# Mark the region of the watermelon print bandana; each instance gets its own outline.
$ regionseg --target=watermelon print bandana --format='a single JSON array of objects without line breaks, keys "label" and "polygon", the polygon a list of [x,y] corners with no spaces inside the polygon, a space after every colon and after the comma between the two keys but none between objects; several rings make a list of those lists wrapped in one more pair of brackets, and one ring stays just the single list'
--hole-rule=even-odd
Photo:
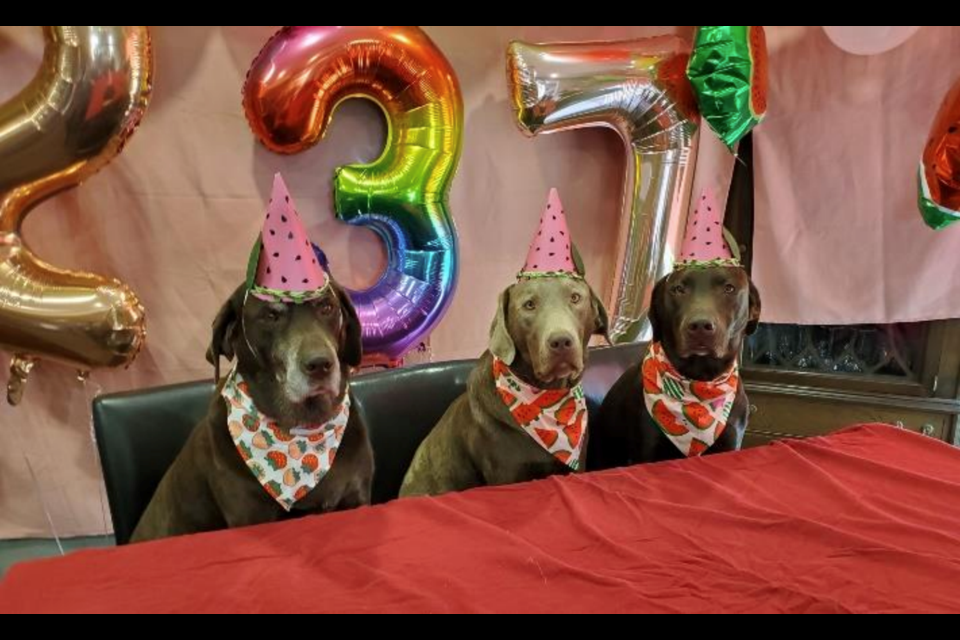
[{"label": "watermelon print bandana", "polygon": [[652,343],[642,365],[642,377],[644,398],[647,410],[666,437],[687,457],[699,456],[709,449],[721,436],[726,428],[740,384],[737,363],[727,372],[710,382],[688,380],[681,376],[669,361],[660,343]]},{"label": "watermelon print bandana", "polygon": [[540,446],[574,471],[582,466],[581,454],[588,421],[586,402],[581,384],[571,389],[541,390],[529,385],[516,376],[502,360],[493,358],[493,375],[498,394],[512,415],[518,426]]}]

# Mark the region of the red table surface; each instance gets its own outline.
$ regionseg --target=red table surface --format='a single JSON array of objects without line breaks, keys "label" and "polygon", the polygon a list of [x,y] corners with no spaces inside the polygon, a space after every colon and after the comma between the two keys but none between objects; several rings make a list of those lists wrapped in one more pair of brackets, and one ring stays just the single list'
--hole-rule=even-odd
[{"label": "red table surface", "polygon": [[548,613],[599,612],[960,612],[960,449],[884,425],[855,427],[827,437],[781,443],[737,453],[472,491],[438,498],[403,500],[380,506],[283,523],[186,537],[113,549],[87,551],[15,566],[0,585],[0,612],[525,612]]}]

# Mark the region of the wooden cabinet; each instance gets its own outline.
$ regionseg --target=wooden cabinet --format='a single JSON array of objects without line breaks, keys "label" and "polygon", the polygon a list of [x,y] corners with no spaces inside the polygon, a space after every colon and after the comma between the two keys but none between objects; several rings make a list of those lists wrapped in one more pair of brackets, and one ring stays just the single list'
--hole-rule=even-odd
[{"label": "wooden cabinet", "polygon": [[956,401],[840,391],[832,389],[789,387],[747,382],[747,389],[750,401],[751,416],[744,446],[755,446],[783,438],[793,438],[823,435],[852,424],[863,423],[885,423],[894,425],[941,440],[952,442],[955,434],[955,425],[960,409]]},{"label": "wooden cabinet", "polygon": [[916,324],[831,327],[825,326],[764,325],[748,341],[743,354],[744,374],[751,406],[749,433],[745,441],[748,447],[784,437],[805,437],[825,434],[851,424],[874,422],[893,424],[935,438],[960,445],[958,386],[960,375],[960,320]]}]

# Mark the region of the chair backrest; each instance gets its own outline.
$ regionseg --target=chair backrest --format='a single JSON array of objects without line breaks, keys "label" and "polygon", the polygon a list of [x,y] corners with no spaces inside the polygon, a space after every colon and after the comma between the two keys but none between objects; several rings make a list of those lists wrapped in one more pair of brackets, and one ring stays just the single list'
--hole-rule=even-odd
[{"label": "chair backrest", "polygon": [[457,397],[464,393],[468,378],[476,362],[468,360],[441,363],[382,372],[356,377],[351,384],[353,396],[367,426],[375,457],[375,472],[372,496],[373,503],[382,503],[396,498],[407,470],[418,447]]},{"label": "chair backrest", "polygon": [[176,458],[194,427],[207,411],[214,388],[212,380],[102,396],[93,402],[93,417],[96,436],[117,544],[126,544],[166,471]]},{"label": "chair backrest", "polygon": [[[180,451],[194,427],[205,414],[214,391],[213,382],[205,381],[102,396],[94,401],[93,418],[117,544],[127,542],[161,479]],[[403,478],[417,448],[453,401],[463,393],[475,360],[431,364],[358,376],[351,383],[356,406],[367,424],[375,454],[376,471],[373,489],[373,503],[382,503],[397,497]],[[639,359],[643,349],[636,344],[593,350],[584,380],[584,386],[590,412],[594,414],[608,391],[624,371]]]}]

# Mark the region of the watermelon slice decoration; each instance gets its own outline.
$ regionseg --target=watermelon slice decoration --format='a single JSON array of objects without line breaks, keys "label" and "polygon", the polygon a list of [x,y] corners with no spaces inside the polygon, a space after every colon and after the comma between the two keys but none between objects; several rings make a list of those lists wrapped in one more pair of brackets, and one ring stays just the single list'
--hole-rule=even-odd
[{"label": "watermelon slice decoration", "polygon": [[652,358],[648,358],[644,360],[642,368],[643,385],[645,393],[658,394],[662,393],[658,380],[659,380],[660,368],[656,359]]},{"label": "watermelon slice decoration", "polygon": [[719,386],[706,382],[696,381],[691,384],[691,390],[696,397],[703,401],[711,401],[725,396],[726,394],[725,390]]},{"label": "watermelon slice decoration", "polygon": [[701,455],[709,449],[709,445],[702,441],[695,438],[690,442],[690,447],[687,453],[687,457],[697,457]]},{"label": "watermelon slice decoration", "polygon": [[960,219],[960,79],[945,96],[931,129],[927,144],[924,150],[918,173],[918,204],[925,223],[933,229],[943,229]]},{"label": "watermelon slice decoration", "polygon": [[765,116],[767,108],[768,65],[765,34],[762,26],[699,26],[695,40],[694,47],[687,69],[687,75],[695,94],[701,115],[726,146],[732,150],[740,139],[756,126]]},{"label": "watermelon slice decoration", "polygon": [[541,409],[535,405],[529,404],[522,404],[511,411],[516,421],[522,426],[526,426],[541,416]]},{"label": "watermelon slice decoration", "polygon": [[566,398],[569,393],[566,389],[559,389],[555,390],[548,390],[544,392],[534,400],[535,404],[542,409],[546,409],[555,405],[565,398]]},{"label": "watermelon slice decoration", "polygon": [[534,430],[538,437],[548,449],[554,445],[558,438],[558,433],[552,430],[536,428]]},{"label": "watermelon slice decoration", "polygon": [[662,400],[658,400],[653,407],[652,416],[655,421],[663,431],[670,435],[677,436],[684,436],[690,431],[676,419]]},{"label": "watermelon slice decoration", "polygon": [[576,399],[570,398],[556,411],[555,418],[559,424],[566,425],[571,423],[576,414],[577,406]]},{"label": "watermelon slice decoration", "polygon": [[508,408],[513,406],[517,402],[517,397],[508,391],[504,389],[498,389],[498,392],[503,402]]},{"label": "watermelon slice decoration", "polygon": [[709,428],[713,425],[714,421],[713,417],[707,408],[700,404],[694,403],[685,403],[683,407],[683,412],[684,416],[692,425],[701,430],[705,430]]},{"label": "watermelon slice decoration", "polygon": [[581,411],[578,416],[574,424],[564,427],[563,430],[571,447],[575,448],[578,447],[583,433],[583,425],[586,411]]}]

